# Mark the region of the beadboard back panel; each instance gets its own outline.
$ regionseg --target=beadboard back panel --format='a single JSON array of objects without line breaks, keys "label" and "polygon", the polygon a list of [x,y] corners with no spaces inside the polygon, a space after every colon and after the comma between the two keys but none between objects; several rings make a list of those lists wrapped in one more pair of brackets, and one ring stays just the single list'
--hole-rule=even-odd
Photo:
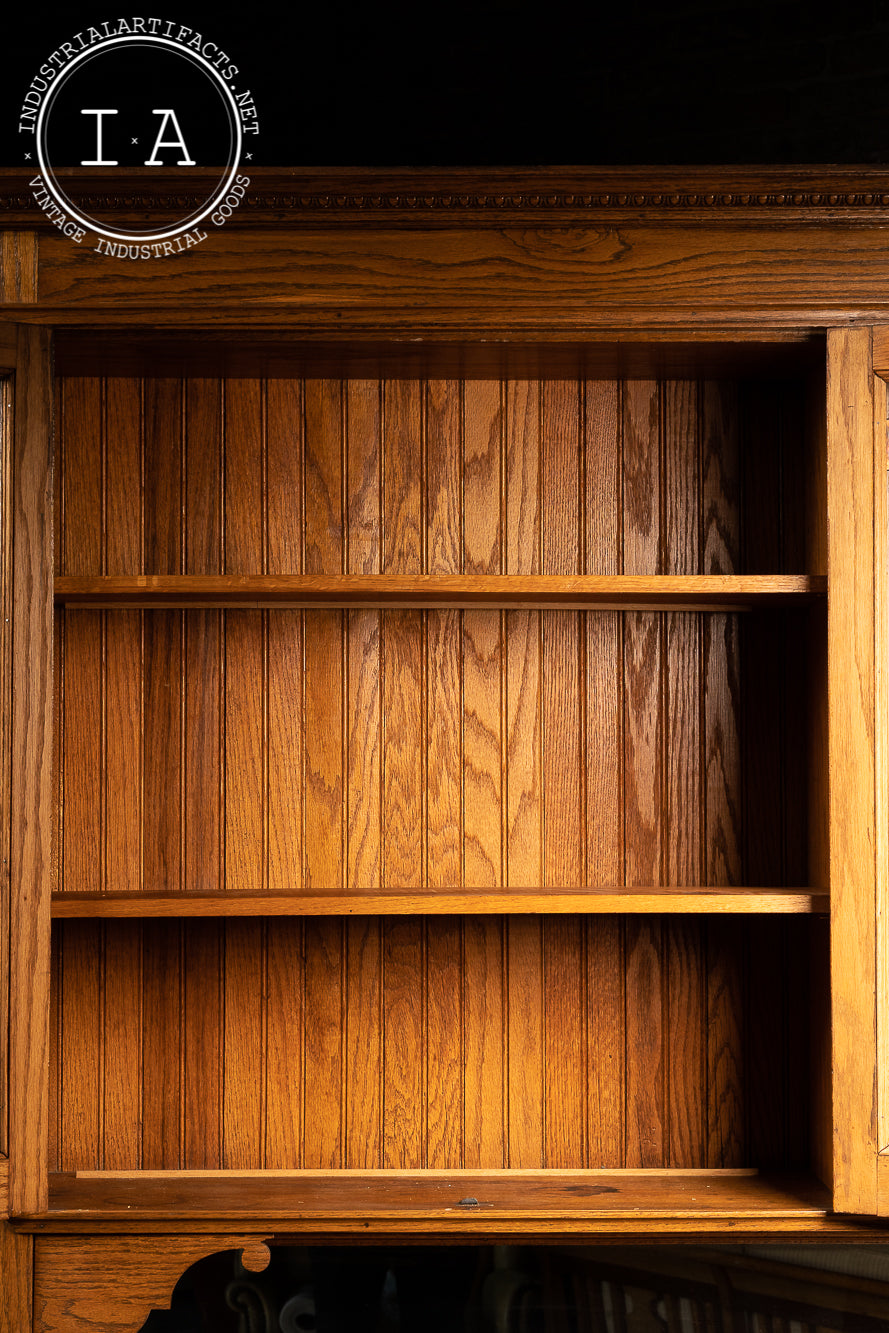
[{"label": "beadboard back panel", "polygon": [[[70,608],[57,614],[58,890],[289,892],[323,888],[564,887],[642,885],[803,885],[820,880],[808,861],[810,806],[806,778],[812,614],[472,611],[90,611]],[[798,496],[806,444],[804,393],[799,382],[71,379],[59,381],[56,555],[59,573],[705,573],[802,571],[807,541]]]},{"label": "beadboard back panel", "polygon": [[808,997],[811,922],[804,918],[529,917],[296,919],[56,923],[54,963],[51,1170],[366,1168],[801,1167],[809,1160],[809,1036],[816,1040]]}]

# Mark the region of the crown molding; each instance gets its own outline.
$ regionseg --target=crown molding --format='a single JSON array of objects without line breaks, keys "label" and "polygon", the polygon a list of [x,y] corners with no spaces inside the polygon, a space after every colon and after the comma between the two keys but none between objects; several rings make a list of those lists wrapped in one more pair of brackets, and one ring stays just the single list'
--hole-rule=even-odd
[{"label": "crown molding", "polygon": [[[703,222],[751,220],[828,222],[889,222],[889,167],[713,167],[693,167],[400,169],[244,168],[252,183],[228,227],[287,227],[387,222],[411,226],[448,226],[466,220],[478,225],[542,224],[555,225],[644,217]],[[138,220],[148,214],[173,217],[194,208],[205,195],[196,187],[194,172],[156,173],[145,167],[125,174],[78,170],[76,196],[88,213],[110,213],[119,219]],[[53,228],[32,199],[29,184],[35,171],[0,168],[0,226],[41,230]],[[57,176],[70,179],[76,172],[63,169]],[[208,173],[197,180],[216,179]]]}]

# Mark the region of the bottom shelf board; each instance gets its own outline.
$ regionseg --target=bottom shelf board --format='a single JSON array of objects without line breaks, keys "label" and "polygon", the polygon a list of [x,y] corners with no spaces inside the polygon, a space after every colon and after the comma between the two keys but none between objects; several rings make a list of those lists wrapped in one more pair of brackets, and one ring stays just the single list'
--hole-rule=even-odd
[{"label": "bottom shelf board", "polygon": [[829,913],[829,892],[815,888],[755,887],[731,888],[650,886],[625,888],[517,888],[495,889],[449,888],[424,890],[399,888],[366,890],[335,888],[300,892],[255,894],[217,893],[54,892],[51,907],[53,919],[67,918],[368,915],[410,915],[575,913],[770,914]]},{"label": "bottom shelf board", "polygon": [[62,1224],[126,1224],[137,1230],[153,1223],[256,1222],[277,1232],[423,1234],[568,1234],[593,1231],[608,1233],[741,1230],[821,1230],[829,1219],[830,1193],[812,1177],[763,1174],[755,1170],[554,1171],[341,1171],[198,1172],[174,1171],[57,1173],[50,1176],[50,1212],[32,1220],[38,1229],[55,1230]]}]

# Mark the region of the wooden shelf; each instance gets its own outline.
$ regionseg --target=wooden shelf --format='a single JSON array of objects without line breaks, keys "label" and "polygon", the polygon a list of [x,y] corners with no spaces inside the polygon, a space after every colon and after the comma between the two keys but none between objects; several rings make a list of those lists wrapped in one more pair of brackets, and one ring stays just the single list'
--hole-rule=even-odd
[{"label": "wooden shelf", "polygon": [[52,899],[53,918],[241,917],[260,916],[516,914],[598,913],[660,913],[781,914],[826,913],[830,910],[828,891],[811,888],[766,888],[654,887],[587,889],[583,888],[463,889],[333,889],[286,893],[250,894],[216,893],[55,893]]},{"label": "wooden shelf", "polygon": [[85,608],[242,608],[365,608],[378,609],[447,608],[685,610],[735,611],[754,607],[810,601],[826,593],[826,577],[817,575],[587,576],[417,575],[332,576],[320,575],[148,575],[140,576],[63,576],[55,579],[55,602]]},{"label": "wooden shelf", "polygon": [[732,1232],[769,1229],[819,1230],[829,1223],[829,1192],[812,1177],[774,1177],[745,1170],[372,1171],[194,1172],[167,1171],[58,1173],[50,1176],[49,1212],[34,1220],[47,1229],[98,1223],[135,1228],[186,1220],[194,1226],[204,1221],[255,1221],[300,1232],[396,1234],[555,1234],[692,1231],[732,1221]]}]

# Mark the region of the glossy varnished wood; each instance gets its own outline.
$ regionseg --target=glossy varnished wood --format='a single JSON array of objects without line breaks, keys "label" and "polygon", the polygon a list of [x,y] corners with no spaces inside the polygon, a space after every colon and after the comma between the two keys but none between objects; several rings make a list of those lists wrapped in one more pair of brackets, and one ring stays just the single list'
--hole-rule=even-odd
[{"label": "glossy varnished wood", "polygon": [[831,863],[832,919],[831,948],[834,1087],[834,1202],[839,1212],[877,1212],[877,1155],[879,1149],[876,1093],[875,734],[874,532],[874,427],[871,331],[832,332],[828,340],[827,421],[828,464],[827,493],[831,591],[828,603],[828,633]]},{"label": "glossy varnished wood", "polygon": [[426,608],[465,609],[480,607],[537,610],[558,608],[568,610],[597,609],[679,610],[699,608],[721,611],[794,604],[815,598],[826,591],[826,578],[806,575],[698,576],[502,576],[498,575],[334,576],[307,575],[269,576],[251,574],[210,576],[58,577],[55,583],[56,604],[89,608],[230,608],[361,609]]},{"label": "glossy varnished wood", "polygon": [[[309,1169],[464,1167],[721,1167],[735,1165],[798,1169],[808,1161],[809,1108],[785,1086],[780,1072],[791,1052],[799,1052],[799,1079],[807,1083],[808,1013],[794,958],[805,958],[812,921],[806,917],[534,915],[481,915],[199,920],[61,921],[54,1031],[58,1048],[53,1087],[56,1165],[61,1170],[199,1168],[208,1161],[230,1169],[303,1167]],[[772,1003],[762,1004],[746,976],[767,976]],[[747,1052],[755,1052],[767,1089],[748,1076]],[[132,1010],[143,1015],[119,1050],[120,1035]],[[133,972],[127,987],[116,981],[125,959]]]},{"label": "glossy varnished wood", "polygon": [[10,994],[29,997],[27,1005],[16,1005],[10,1028],[9,1137],[10,1158],[9,1207],[12,1216],[44,1206],[46,1197],[45,1163],[48,1126],[48,1057],[49,919],[53,848],[52,791],[52,491],[51,487],[52,407],[50,340],[43,331],[23,327],[19,329],[11,505],[13,530],[12,628],[13,632],[10,882],[14,887],[10,907]]},{"label": "glossy varnished wood", "polygon": [[267,916],[452,914],[457,913],[659,913],[829,913],[829,894],[805,889],[743,887],[737,891],[700,888],[633,887],[582,889],[536,888],[460,889],[438,886],[424,892],[408,889],[339,889],[257,894],[229,893],[55,893],[52,902],[52,918]]}]

